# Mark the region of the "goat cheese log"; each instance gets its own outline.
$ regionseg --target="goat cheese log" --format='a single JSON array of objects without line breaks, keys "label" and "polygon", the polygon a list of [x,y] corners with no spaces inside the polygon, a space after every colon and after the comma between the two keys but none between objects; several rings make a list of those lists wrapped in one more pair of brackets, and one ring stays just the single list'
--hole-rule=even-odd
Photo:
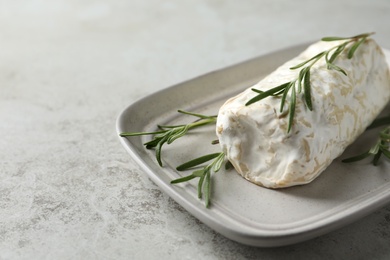
[{"label": "goat cheese log", "polygon": [[311,70],[311,90],[313,111],[308,110],[304,103],[303,93],[297,94],[296,109],[291,131],[287,134],[288,120],[288,106],[289,98],[287,97],[284,111],[280,113],[280,97],[271,96],[247,106],[245,104],[257,94],[250,89],[254,88],[264,91],[296,79],[300,69],[290,70],[291,67],[309,59],[319,53],[341,43],[340,41],[328,42],[319,42],[312,45],[297,57],[287,62],[255,85],[227,101],[219,110],[216,131],[220,144],[228,159],[239,173],[248,180],[259,185],[270,188],[280,188],[309,183],[314,179],[360,135],[377,116],[389,101],[390,93],[390,73],[385,57],[380,47],[371,39],[367,39],[357,50],[352,58],[348,59],[346,50],[333,62],[346,72],[347,76],[337,71],[327,69],[324,58],[315,63]]}]

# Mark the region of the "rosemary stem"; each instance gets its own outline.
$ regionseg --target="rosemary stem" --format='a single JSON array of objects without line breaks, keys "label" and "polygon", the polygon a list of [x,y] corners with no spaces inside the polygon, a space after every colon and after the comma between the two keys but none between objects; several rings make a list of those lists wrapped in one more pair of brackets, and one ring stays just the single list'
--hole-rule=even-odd
[{"label": "rosemary stem", "polygon": [[210,117],[212,118],[208,118],[202,119],[198,121],[188,124],[188,127],[189,129],[194,128],[205,125],[216,122],[216,118],[214,117]]}]

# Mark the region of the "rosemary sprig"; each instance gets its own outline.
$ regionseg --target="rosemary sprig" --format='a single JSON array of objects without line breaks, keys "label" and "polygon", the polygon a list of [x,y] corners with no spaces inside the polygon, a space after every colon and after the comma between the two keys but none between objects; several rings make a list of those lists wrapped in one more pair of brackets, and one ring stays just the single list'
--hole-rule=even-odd
[{"label": "rosemary sprig", "polygon": [[372,33],[366,33],[350,37],[325,37],[320,40],[325,41],[343,41],[343,42],[327,50],[321,52],[309,59],[297,65],[290,68],[291,70],[300,69],[297,79],[282,84],[266,91],[262,91],[254,88],[252,90],[258,94],[246,103],[247,106],[259,101],[267,97],[272,96],[277,97],[281,96],[280,111],[282,114],[289,93],[290,93],[289,98],[288,114],[289,116],[287,133],[290,133],[293,123],[295,114],[297,94],[301,94],[303,89],[304,104],[311,112],[313,109],[311,93],[310,71],[313,65],[324,57],[328,70],[335,70],[345,75],[348,75],[342,68],[334,64],[335,60],[345,50],[349,48],[347,55],[348,59],[351,59],[358,48]]},{"label": "rosemary sprig", "polygon": [[199,114],[194,113],[181,110],[178,110],[178,112],[184,114],[193,116],[198,117],[198,119],[189,124],[179,125],[158,125],[159,130],[151,132],[125,132],[120,134],[121,137],[125,137],[147,135],[154,135],[152,140],[148,142],[144,143],[145,147],[149,149],[155,148],[156,159],[159,165],[162,166],[161,154],[164,144],[170,144],[179,138],[187,134],[190,129],[196,128],[216,122],[217,117],[216,115],[210,116]]},{"label": "rosemary sprig", "polygon": [[389,127],[390,121],[390,116],[385,116],[387,117],[383,117],[375,119],[373,123],[366,128],[371,129],[379,127],[384,125],[388,125],[384,129],[380,131],[377,140],[373,146],[367,151],[361,154],[351,157],[342,160],[342,162],[349,163],[354,162],[365,159],[370,156],[374,156],[372,163],[376,166],[379,162],[380,157],[381,159],[382,153],[386,157],[390,159],[390,125]]},{"label": "rosemary sprig", "polygon": [[389,159],[390,159],[390,150],[389,152],[390,144],[390,126],[388,126],[379,133],[379,137],[375,144],[367,151],[361,154],[342,160],[342,162],[349,163],[354,162],[365,159],[366,158],[370,156],[374,156],[372,161],[373,165],[377,166],[380,158],[383,155]]},{"label": "rosemary sprig", "polygon": [[181,182],[186,182],[195,178],[199,178],[198,183],[197,192],[198,190],[198,198],[201,199],[204,193],[205,202],[205,206],[209,208],[211,197],[211,174],[217,172],[221,169],[222,165],[225,160],[225,154],[222,152],[216,153],[205,155],[187,162],[175,168],[179,171],[183,171],[191,169],[211,160],[213,161],[208,165],[204,166],[200,169],[193,171],[190,175],[180,178],[171,181],[172,184],[183,183]]},{"label": "rosemary sprig", "polygon": [[[152,140],[145,143],[144,144],[147,149],[156,148],[156,158],[159,165],[162,166],[161,154],[162,148],[164,144],[169,144],[188,133],[189,130],[195,128],[206,125],[211,124],[216,122],[217,116],[215,115],[210,116],[188,112],[181,110],[177,110],[180,113],[197,117],[198,119],[189,124],[179,125],[158,125],[159,130],[151,132],[125,132],[120,134],[120,136],[125,137],[147,135],[154,135]],[[201,199],[204,193],[206,207],[210,206],[211,194],[211,174],[219,171],[225,159],[225,154],[221,151],[220,153],[216,153],[205,155],[187,162],[175,168],[179,171],[183,171],[195,168],[206,162],[213,160],[210,164],[204,166],[200,169],[193,171],[190,175],[170,181],[173,184],[189,181],[195,178],[199,178],[198,187],[198,197]],[[228,170],[231,166],[230,161],[227,161],[225,167]],[[218,144],[218,140],[212,142],[212,144]]]}]

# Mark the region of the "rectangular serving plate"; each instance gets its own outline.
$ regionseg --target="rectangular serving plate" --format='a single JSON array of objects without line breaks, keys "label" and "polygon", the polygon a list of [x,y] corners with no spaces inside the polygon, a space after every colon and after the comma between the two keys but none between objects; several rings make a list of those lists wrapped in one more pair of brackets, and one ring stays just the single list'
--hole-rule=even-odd
[{"label": "rectangular serving plate", "polygon": [[[366,161],[349,164],[342,163],[340,159],[368,150],[378,134],[376,130],[367,131],[338,158],[314,181],[307,185],[275,190],[260,187],[245,180],[233,170],[222,170],[212,176],[212,185],[211,206],[206,208],[203,201],[197,198],[197,181],[174,185],[170,184],[171,180],[190,174],[190,172],[179,172],[174,169],[184,162],[209,153],[220,151],[220,147],[209,143],[216,138],[214,126],[209,126],[188,135],[163,148],[162,154],[164,166],[160,168],[155,158],[154,150],[146,150],[142,144],[152,138],[147,136],[120,138],[120,141],[133,158],[159,187],[194,216],[211,228],[230,239],[247,245],[263,247],[274,247],[298,243],[322,235],[352,222],[382,207],[390,202],[390,164],[384,160],[376,167]],[[165,89],[135,102],[124,110],[117,119],[117,133],[128,132],[155,131],[158,124],[163,125],[191,122],[194,118],[177,113],[178,109],[210,115],[217,114],[220,106],[230,97],[253,85],[286,61],[296,56],[309,45],[303,44],[263,56],[226,68],[205,75]],[[390,51],[384,50],[389,64],[390,64]]]}]

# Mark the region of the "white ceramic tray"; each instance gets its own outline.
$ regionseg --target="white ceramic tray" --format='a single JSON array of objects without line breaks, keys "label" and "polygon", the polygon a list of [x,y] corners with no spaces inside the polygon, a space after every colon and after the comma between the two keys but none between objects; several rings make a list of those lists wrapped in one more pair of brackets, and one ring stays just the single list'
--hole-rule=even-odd
[{"label": "white ceramic tray", "polygon": [[[191,172],[178,172],[174,169],[180,164],[189,160],[208,153],[220,151],[219,147],[210,145],[210,141],[217,139],[212,125],[182,138],[163,149],[164,168],[158,167],[153,150],[146,150],[142,144],[151,138],[146,136],[138,137],[120,138],[121,142],[129,153],[142,167],[149,176],[159,187],[198,219],[224,236],[241,243],[254,246],[269,247],[292,244],[316,237],[341,227],[368,214],[390,202],[390,164],[385,160],[377,167],[372,166],[368,160],[351,164],[342,163],[341,158],[353,155],[367,149],[376,138],[375,130],[368,131],[349,147],[341,157],[335,160],[325,172],[309,185],[273,190],[257,186],[243,179],[233,170],[219,172],[212,177],[212,199],[210,208],[205,208],[204,201],[198,199],[196,189],[197,181],[176,185],[169,184],[171,180],[188,174]],[[126,108],[119,116],[117,122],[117,133],[156,130],[156,124],[170,124],[180,122],[190,122],[194,118],[176,113],[178,109],[207,114],[217,114],[218,109],[227,98],[232,96],[255,83],[286,61],[294,57],[308,45],[301,45],[250,60],[188,81],[163,90],[140,100]],[[390,64],[390,52],[386,52]]]}]

